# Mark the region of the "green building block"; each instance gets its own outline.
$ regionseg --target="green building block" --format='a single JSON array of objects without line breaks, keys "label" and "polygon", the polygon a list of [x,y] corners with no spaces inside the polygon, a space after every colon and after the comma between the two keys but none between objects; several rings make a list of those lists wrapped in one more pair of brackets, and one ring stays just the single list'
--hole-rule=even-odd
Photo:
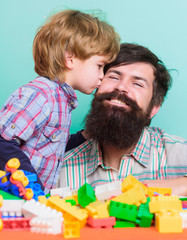
[{"label": "green building block", "polygon": [[6,200],[23,200],[23,199],[13,195],[2,190],[0,190],[0,195],[2,195],[3,199]]},{"label": "green building block", "polygon": [[137,213],[137,211],[138,207],[134,205],[131,205],[119,202],[111,201],[110,200],[109,211],[109,215],[121,219],[134,222],[136,221]]},{"label": "green building block", "polygon": [[117,228],[123,228],[132,227],[136,227],[135,223],[127,221],[120,220],[116,220],[116,224],[112,227]]},{"label": "green building block", "polygon": [[141,227],[150,227],[152,222],[153,216],[153,215],[151,212],[150,214],[149,207],[150,198],[148,196],[147,201],[145,204],[141,204],[138,210],[137,218],[136,220],[136,224],[137,224]]},{"label": "green building block", "polygon": [[89,206],[89,203],[96,201],[95,191],[94,190],[91,185],[90,185],[87,183],[85,183],[80,189],[79,187],[78,194],[78,202],[81,206],[85,208],[88,204]]},{"label": "green building block", "polygon": [[66,202],[70,202],[72,206],[76,205],[76,201],[73,199],[67,199]]}]

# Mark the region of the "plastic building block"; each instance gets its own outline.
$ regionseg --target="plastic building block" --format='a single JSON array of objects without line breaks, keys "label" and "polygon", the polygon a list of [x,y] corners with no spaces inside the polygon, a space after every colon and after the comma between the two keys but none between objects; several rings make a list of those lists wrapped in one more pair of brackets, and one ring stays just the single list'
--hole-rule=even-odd
[{"label": "plastic building block", "polygon": [[149,187],[148,190],[152,192],[155,192],[162,195],[168,194],[166,195],[171,195],[171,188],[163,188],[153,187]]},{"label": "plastic building block", "polygon": [[2,207],[3,203],[3,198],[0,194],[0,207]]},{"label": "plastic building block", "polygon": [[68,196],[72,196],[72,192],[69,187],[65,187],[63,188],[59,188],[51,189],[50,192],[51,196],[57,195],[64,198]]},{"label": "plastic building block", "polygon": [[5,167],[7,171],[8,171],[12,172],[13,170],[13,172],[20,167],[20,163],[19,159],[15,158],[11,158],[7,163]]},{"label": "plastic building block", "polygon": [[22,216],[22,210],[21,210],[24,203],[24,200],[20,199],[22,200],[3,200],[3,204],[1,208],[1,212],[3,217],[8,216],[12,216],[10,217],[17,216]]},{"label": "plastic building block", "polygon": [[62,216],[62,213],[59,212],[54,209],[51,208],[46,206],[47,205],[41,204],[42,203],[36,201],[33,199],[30,200],[25,202],[22,207],[22,212],[25,217],[35,217],[37,216],[45,218],[50,218],[55,217],[53,218],[60,216],[58,215]]},{"label": "plastic building block", "polygon": [[168,211],[166,210],[161,210],[160,212],[155,214],[155,225],[157,230],[162,233],[173,233],[182,232],[182,218],[179,214],[179,211],[175,210]]},{"label": "plastic building block", "polygon": [[132,175],[128,175],[123,181],[121,185],[122,192],[124,192],[129,190],[133,188],[138,185],[139,186],[141,186],[144,190],[147,195],[147,190],[148,190],[146,186],[139,181],[133,176]]},{"label": "plastic building block", "polygon": [[71,206],[71,204],[66,202],[64,199],[57,198],[53,196],[49,198],[48,199],[47,206],[49,206],[54,209],[63,213],[64,219],[66,219],[65,213],[66,215],[68,214],[80,221],[84,221],[88,216],[87,211],[84,209],[79,209],[75,206]]},{"label": "plastic building block", "polygon": [[119,220],[116,219],[116,224],[112,227],[117,228],[123,228],[132,227],[136,227],[135,223],[127,221]]},{"label": "plastic building block", "polygon": [[113,198],[112,200],[118,202],[129,204],[133,205],[140,206],[141,203],[146,203],[147,199],[145,195],[145,193],[143,189],[140,185],[136,185],[136,186],[123,193],[118,196]]},{"label": "plastic building block", "polygon": [[18,229],[16,230],[23,229],[30,229],[29,221],[31,220],[30,218],[26,218],[20,217],[22,218],[11,218],[3,219],[3,229]]},{"label": "plastic building block", "polygon": [[68,199],[64,201],[68,202],[73,206],[77,204],[75,200],[73,199]]},{"label": "plastic building block", "polygon": [[89,203],[96,201],[95,191],[94,190],[91,185],[90,185],[87,183],[86,183],[81,187],[79,188],[78,193],[78,202],[81,206],[85,208]]},{"label": "plastic building block", "polygon": [[87,220],[87,223],[90,227],[95,228],[111,228],[116,224],[116,220],[115,217],[111,217],[102,219],[96,219],[89,216]]},{"label": "plastic building block", "polygon": [[121,181],[115,181],[117,182],[113,182],[100,185],[96,186],[95,191],[95,193],[97,200],[101,200],[99,201],[110,199],[112,197],[117,196],[122,193],[121,188]]},{"label": "plastic building block", "polygon": [[182,217],[182,222],[183,222],[182,226],[183,228],[187,228],[187,211],[185,212],[180,212],[180,216]]},{"label": "plastic building block", "polygon": [[3,199],[12,200],[22,200],[22,199],[16,196],[1,190],[0,191],[0,195],[2,195]]},{"label": "plastic building block", "polygon": [[34,182],[38,181],[37,180],[37,174],[29,172],[29,171],[22,170],[26,177],[28,178],[29,182],[29,183]]},{"label": "plastic building block", "polygon": [[159,212],[162,210],[171,210],[175,209],[179,211],[182,211],[182,205],[181,201],[180,201],[178,196],[157,196],[155,197],[151,197],[151,201],[149,203],[149,207],[150,213],[154,213]]},{"label": "plastic building block", "polygon": [[63,234],[64,238],[79,238],[80,236],[80,222],[76,220],[77,221],[64,221],[64,225],[63,223],[64,228],[64,232]]},{"label": "plastic building block", "polygon": [[73,200],[77,203],[75,204],[78,205],[78,194],[76,194],[78,193],[74,194],[71,196],[69,196],[65,197],[65,200]]},{"label": "plastic building block", "polygon": [[150,198],[147,198],[147,202],[145,204],[141,204],[138,210],[137,216],[136,223],[137,224],[141,227],[150,227],[152,222],[153,216],[153,215],[151,212],[150,214],[149,207]]},{"label": "plastic building block", "polygon": [[7,177],[6,176],[5,177],[6,173],[7,172],[0,170],[0,174],[1,182],[4,183],[8,181]]},{"label": "plastic building block", "polygon": [[47,200],[46,196],[38,196],[38,201],[42,204],[47,205]]},{"label": "plastic building block", "polygon": [[40,217],[35,217],[30,220],[30,224],[31,228],[30,231],[33,232],[39,233],[52,234],[58,234],[62,232],[62,225],[63,219],[60,215],[59,217],[52,217],[48,218]]},{"label": "plastic building block", "polygon": [[86,210],[88,210],[88,215],[94,218],[108,218],[109,216],[108,208],[109,202],[108,200],[108,202],[96,201],[97,202],[93,202],[86,206]]},{"label": "plastic building block", "polygon": [[0,232],[3,228],[3,222],[1,218],[0,219]]},{"label": "plastic building block", "polygon": [[116,218],[125,220],[134,222],[136,221],[137,213],[137,208],[138,210],[137,206],[113,201],[111,201],[109,207],[109,215],[112,216],[116,217]]},{"label": "plastic building block", "polygon": [[41,196],[45,196],[45,194],[43,190],[41,189],[41,185],[38,183],[34,183],[32,182],[28,184],[27,188],[33,189],[32,190],[33,194],[34,194],[32,198],[36,200],[38,200],[38,197]]}]

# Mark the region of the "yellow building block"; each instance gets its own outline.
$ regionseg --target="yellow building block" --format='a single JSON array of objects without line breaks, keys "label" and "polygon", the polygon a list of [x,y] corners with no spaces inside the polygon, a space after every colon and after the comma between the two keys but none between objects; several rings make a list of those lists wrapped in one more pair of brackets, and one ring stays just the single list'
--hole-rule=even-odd
[{"label": "yellow building block", "polygon": [[163,188],[153,187],[149,187],[148,190],[154,193],[155,192],[159,194],[163,194],[161,195],[167,194],[171,195],[171,188]]},{"label": "yellow building block", "polygon": [[1,194],[0,196],[0,207],[2,207],[3,203],[3,198]]},{"label": "yellow building block", "polygon": [[94,218],[108,218],[109,216],[108,208],[109,202],[96,201],[94,202],[93,202],[86,206],[86,210],[88,210],[88,215]]},{"label": "yellow building block", "polygon": [[157,230],[162,233],[176,233],[181,232],[183,231],[182,226],[182,218],[179,213],[179,211],[175,210],[168,211],[166,210],[161,210],[160,212],[155,214],[155,225]]},{"label": "yellow building block", "polygon": [[121,188],[122,192],[123,192],[127,191],[131,189],[137,185],[141,186],[147,195],[148,188],[138,180],[134,177],[132,175],[128,175],[123,181],[121,185]]},{"label": "yellow building block", "polygon": [[42,204],[47,205],[47,200],[46,196],[38,196],[38,201]]},{"label": "yellow building block", "polygon": [[147,199],[145,193],[143,189],[140,185],[135,185],[134,187],[127,191],[123,193],[116,197],[112,198],[112,201],[114,201],[128,204],[133,205],[139,206],[143,203],[146,203]]},{"label": "yellow building block", "polygon": [[175,210],[181,211],[182,209],[182,205],[181,201],[180,201],[178,196],[155,196],[157,197],[152,197],[149,203],[149,207],[150,213],[156,213],[161,211],[162,210],[170,210],[177,209]]},{"label": "yellow building block", "polygon": [[65,197],[65,200],[68,200],[73,199],[76,203],[78,206],[78,194],[73,194],[75,195]]},{"label": "yellow building block", "polygon": [[53,195],[53,197],[49,197],[47,202],[47,206],[49,206],[54,209],[63,213],[63,215],[67,213],[74,217],[75,218],[80,221],[84,221],[88,216],[87,211],[84,209],[79,209],[75,206],[71,206],[71,204],[70,203],[65,201],[65,199],[56,198],[55,199]]},{"label": "yellow building block", "polygon": [[64,238],[80,238],[80,222],[78,220],[74,221],[67,221],[65,220],[63,224],[63,234]]},{"label": "yellow building block", "polygon": [[[0,178],[4,176],[6,173],[5,171],[0,170]],[[1,183],[4,183],[8,181],[7,177],[5,177],[1,179]]]}]

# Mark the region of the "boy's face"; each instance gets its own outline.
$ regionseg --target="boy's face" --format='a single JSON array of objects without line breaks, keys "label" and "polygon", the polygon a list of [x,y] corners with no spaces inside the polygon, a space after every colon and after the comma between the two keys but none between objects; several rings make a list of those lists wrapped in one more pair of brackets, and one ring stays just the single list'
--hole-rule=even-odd
[{"label": "boy's face", "polygon": [[66,77],[66,81],[70,86],[76,90],[78,90],[83,93],[88,94],[93,93],[94,89],[99,87],[104,76],[103,69],[104,65],[106,64],[107,58],[102,56],[96,55],[93,56],[86,60],[81,60],[77,58],[73,57],[72,56],[70,70],[67,72]]}]

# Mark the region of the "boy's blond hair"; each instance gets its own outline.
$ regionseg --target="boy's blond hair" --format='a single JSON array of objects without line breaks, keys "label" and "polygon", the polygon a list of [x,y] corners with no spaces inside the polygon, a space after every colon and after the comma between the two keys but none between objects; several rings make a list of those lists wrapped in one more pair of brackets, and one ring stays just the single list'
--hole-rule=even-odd
[{"label": "boy's blond hair", "polygon": [[113,61],[116,57],[119,51],[119,43],[120,39],[118,34],[117,34],[112,26],[103,21],[101,21],[97,18],[85,13],[75,10],[64,10],[52,16],[44,25],[40,27],[34,39],[33,46],[33,55],[35,63],[35,70],[38,75],[49,77],[52,81],[56,78],[63,81],[64,79],[64,72],[67,68],[65,58],[65,52],[67,52],[82,60],[85,60],[94,55],[106,56],[109,62]]}]

